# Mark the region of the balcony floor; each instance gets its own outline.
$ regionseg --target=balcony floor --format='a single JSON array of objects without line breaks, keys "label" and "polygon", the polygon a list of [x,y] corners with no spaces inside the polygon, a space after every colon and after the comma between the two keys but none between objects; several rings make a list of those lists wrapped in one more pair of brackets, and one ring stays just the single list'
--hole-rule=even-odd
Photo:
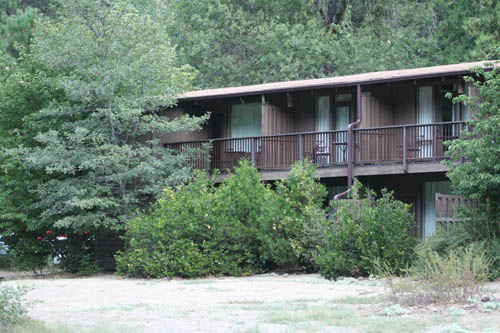
[{"label": "balcony floor", "polygon": [[[407,170],[405,171],[402,163],[369,165],[363,165],[355,166],[354,171],[354,176],[369,176],[384,175],[407,174],[429,173],[446,172],[450,169],[439,161],[430,161],[422,162],[418,162],[410,163],[407,164]],[[338,166],[334,167],[318,168],[315,174],[321,178],[326,178],[347,177],[347,167]],[[263,181],[271,181],[283,179],[288,176],[289,170],[260,170]],[[227,174],[218,174],[216,181],[221,182],[230,175]]]}]

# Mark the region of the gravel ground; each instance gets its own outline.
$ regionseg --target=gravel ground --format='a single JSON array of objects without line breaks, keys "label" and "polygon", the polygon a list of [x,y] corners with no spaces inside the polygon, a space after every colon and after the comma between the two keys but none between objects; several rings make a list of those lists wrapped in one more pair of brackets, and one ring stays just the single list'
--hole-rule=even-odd
[{"label": "gravel ground", "polygon": [[[160,280],[126,279],[112,275],[105,275],[87,278],[58,278],[28,279],[2,282],[10,284],[21,284],[34,287],[26,297],[39,302],[30,309],[29,317],[45,322],[49,328],[62,324],[76,331],[111,332],[272,332],[305,331],[340,332],[372,331],[376,332],[437,331],[451,325],[488,332],[500,331],[500,310],[495,310],[490,313],[476,309],[467,310],[466,315],[453,313],[447,307],[413,308],[410,315],[394,317],[382,317],[379,312],[390,305],[384,297],[384,288],[381,281],[345,279],[337,282],[328,281],[315,274],[303,275],[285,275],[268,274],[256,276],[237,278],[214,278],[187,280]],[[499,283],[489,284],[491,296],[498,296]]]}]

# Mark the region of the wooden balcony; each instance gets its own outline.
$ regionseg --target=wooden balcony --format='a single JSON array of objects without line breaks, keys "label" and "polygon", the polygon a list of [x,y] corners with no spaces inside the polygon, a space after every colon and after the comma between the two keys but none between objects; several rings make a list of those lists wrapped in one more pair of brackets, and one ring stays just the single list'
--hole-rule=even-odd
[{"label": "wooden balcony", "polygon": [[[304,159],[308,159],[319,168],[346,168],[349,159],[348,152],[349,143],[346,129],[342,131],[310,132],[239,138],[225,138],[199,141],[168,143],[164,146],[178,152],[188,153],[188,160],[195,168],[210,171],[217,169],[224,172],[237,166],[240,159],[245,158],[251,161],[259,170],[268,171],[287,170],[294,162]],[[371,166],[400,164],[406,170],[409,164],[420,162],[432,162],[439,161],[445,158],[446,149],[444,142],[459,138],[461,132],[467,125],[463,122],[449,122],[420,125],[408,125],[353,129],[354,166]]]}]

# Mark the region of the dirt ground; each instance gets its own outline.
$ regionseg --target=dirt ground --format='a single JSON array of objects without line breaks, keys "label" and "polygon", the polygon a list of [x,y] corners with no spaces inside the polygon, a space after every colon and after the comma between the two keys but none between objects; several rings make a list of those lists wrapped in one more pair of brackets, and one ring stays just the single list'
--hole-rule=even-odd
[{"label": "dirt ground", "polygon": [[[378,280],[356,280],[349,278],[335,282],[326,280],[315,274],[303,275],[285,275],[267,274],[256,276],[237,278],[216,278],[185,280],[159,280],[125,279],[111,274],[87,278],[54,278],[11,280],[1,283],[26,285],[33,287],[26,297],[37,302],[30,310],[29,315],[32,319],[43,321],[58,333],[63,326],[68,331],[112,332],[342,332],[500,332],[500,310],[486,310],[481,303],[464,310],[464,305],[405,308],[409,314],[382,315],[381,311],[392,305],[387,299],[383,283]],[[487,284],[487,294],[493,298],[500,298],[500,282]]]}]

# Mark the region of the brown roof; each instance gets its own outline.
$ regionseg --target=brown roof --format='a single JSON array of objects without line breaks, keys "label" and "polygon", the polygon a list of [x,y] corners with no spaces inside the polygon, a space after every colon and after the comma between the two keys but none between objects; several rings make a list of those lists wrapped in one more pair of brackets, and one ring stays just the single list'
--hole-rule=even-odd
[{"label": "brown roof", "polygon": [[370,84],[382,82],[395,81],[450,75],[457,75],[470,73],[470,68],[482,66],[486,63],[496,62],[494,61],[479,61],[466,63],[438,66],[399,70],[383,71],[327,78],[276,82],[263,84],[244,86],[202,90],[187,92],[178,96],[179,101],[194,100],[263,94],[299,90],[325,88],[348,86],[360,84]]}]

